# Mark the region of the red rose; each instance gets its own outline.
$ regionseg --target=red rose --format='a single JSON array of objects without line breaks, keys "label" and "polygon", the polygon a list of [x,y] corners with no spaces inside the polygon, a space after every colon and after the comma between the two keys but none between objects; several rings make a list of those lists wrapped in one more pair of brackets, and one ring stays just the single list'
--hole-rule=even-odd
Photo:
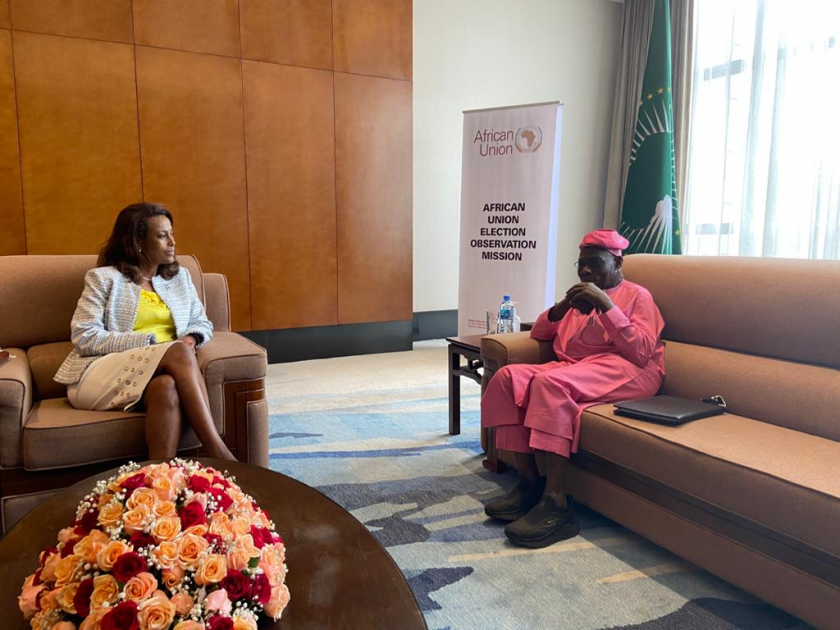
[{"label": "red rose", "polygon": [[150,535],[143,533],[137,532],[131,536],[129,543],[136,549],[140,549],[149,546],[155,546],[156,544],[155,540]]},{"label": "red rose", "polygon": [[225,479],[224,478],[217,475],[213,477],[213,484],[216,485],[216,484],[220,485],[224,488],[226,489],[230,487],[230,483]]},{"label": "red rose", "polygon": [[271,594],[271,586],[269,581],[265,574],[257,574],[252,581],[250,592],[250,598],[259,602],[259,604],[264,606],[270,598]]},{"label": "red rose", "polygon": [[35,573],[33,577],[33,581],[32,585],[35,586],[39,585],[41,582],[40,578],[42,571],[40,567]]},{"label": "red rose", "polygon": [[76,522],[76,532],[86,535],[94,528],[98,525],[97,524],[99,514],[99,510],[95,509],[94,511],[85,511],[83,517]]},{"label": "red rose", "polygon": [[73,599],[73,604],[79,616],[86,617],[90,612],[90,597],[93,590],[93,578],[84,579],[80,584]]},{"label": "red rose", "polygon": [[213,499],[216,503],[216,511],[226,512],[229,507],[233,504],[233,501],[225,490],[217,488],[212,488],[208,490]]},{"label": "red rose", "polygon": [[43,550],[40,555],[39,560],[42,568],[51,554],[57,553],[57,547],[50,547]]},{"label": "red rose", "polygon": [[69,539],[65,544],[60,555],[62,559],[73,553],[75,546],[79,541],[81,539]]},{"label": "red rose", "polygon": [[255,525],[251,525],[250,530],[253,540],[254,544],[256,548],[261,549],[264,547],[265,543],[262,533],[263,528],[258,527]]},{"label": "red rose", "polygon": [[131,476],[126,479],[121,483],[120,487],[126,490],[132,490],[145,487],[146,485],[145,477],[145,473],[138,473]]},{"label": "red rose", "polygon": [[206,477],[201,476],[197,475],[189,476],[188,482],[188,486],[192,491],[197,492],[205,493],[210,489],[211,483]]},{"label": "red rose", "polygon": [[118,557],[113,567],[112,572],[117,581],[124,583],[136,575],[148,570],[146,562],[140,555],[135,552],[126,552]]},{"label": "red rose", "polygon": [[124,601],[114,607],[102,617],[100,624],[101,630],[139,630],[139,625],[137,617],[137,604],[132,601]]},{"label": "red rose", "polygon": [[192,526],[206,523],[206,516],[204,508],[197,501],[193,501],[183,507],[179,514],[182,526],[184,530]]},{"label": "red rose", "polygon": [[230,601],[236,601],[249,594],[251,586],[250,579],[239,570],[228,569],[227,576],[221,582],[221,586],[226,592]]},{"label": "red rose", "polygon": [[207,620],[206,626],[211,630],[233,630],[233,622],[232,618],[219,615],[215,615]]}]

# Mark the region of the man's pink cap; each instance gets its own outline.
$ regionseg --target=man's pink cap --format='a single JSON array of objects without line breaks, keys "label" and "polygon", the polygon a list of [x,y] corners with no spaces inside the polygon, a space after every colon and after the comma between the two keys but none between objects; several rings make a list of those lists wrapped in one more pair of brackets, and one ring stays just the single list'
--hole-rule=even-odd
[{"label": "man's pink cap", "polygon": [[586,247],[595,247],[604,249],[616,256],[622,256],[622,250],[629,246],[629,241],[614,230],[604,229],[600,229],[591,232],[585,235],[579,246],[580,250]]}]

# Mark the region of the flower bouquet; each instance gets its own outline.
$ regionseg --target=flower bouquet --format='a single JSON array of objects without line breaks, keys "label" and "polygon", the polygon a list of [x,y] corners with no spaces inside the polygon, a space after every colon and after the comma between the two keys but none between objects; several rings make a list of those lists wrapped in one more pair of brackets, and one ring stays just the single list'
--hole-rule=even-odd
[{"label": "flower bouquet", "polygon": [[80,502],[74,522],[58,533],[58,545],[40,552],[40,568],[25,580],[18,604],[34,630],[184,630],[255,630],[261,614],[277,620],[291,598],[285,583],[285,545],[266,514],[236,484],[233,478],[196,462],[175,459],[171,462],[144,466],[132,463],[120,468],[116,476],[97,482],[95,489]]}]

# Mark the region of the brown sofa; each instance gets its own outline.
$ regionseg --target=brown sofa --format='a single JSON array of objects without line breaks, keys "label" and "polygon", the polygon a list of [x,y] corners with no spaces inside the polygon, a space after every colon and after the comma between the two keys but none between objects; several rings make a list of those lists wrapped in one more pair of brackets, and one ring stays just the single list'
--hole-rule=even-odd
[{"label": "brown sofa", "polygon": [[[616,416],[611,405],[591,406],[582,416],[579,450],[568,482],[575,499],[722,578],[819,627],[840,628],[840,262],[766,259],[636,255],[625,258],[625,277],[650,289],[665,319],[666,376],[660,393],[692,399],[722,394],[730,413],[673,428]],[[481,350],[485,369],[484,386],[497,368],[510,363],[534,363],[554,359],[550,343],[531,340],[528,333],[484,337]],[[484,436],[490,468],[495,465],[491,434]],[[508,456],[502,451],[500,469]]]},{"label": "brown sofa", "polygon": [[[17,357],[0,366],[0,519],[3,532],[35,505],[57,490],[127,459],[145,459],[146,453],[142,412],[88,412],[73,409],[66,400],[66,388],[51,379],[71,349],[70,322],[83,287],[85,272],[96,264],[95,256],[0,256],[0,346]],[[264,349],[230,330],[230,314],[227,282],[222,274],[203,274],[195,257],[179,255],[179,261],[189,271],[215,329],[213,339],[197,351],[197,357],[206,381],[214,420],[228,447],[240,460],[263,466],[268,466],[268,414],[263,385],[267,363]],[[178,449],[196,455],[199,442],[191,429],[185,432]]]}]

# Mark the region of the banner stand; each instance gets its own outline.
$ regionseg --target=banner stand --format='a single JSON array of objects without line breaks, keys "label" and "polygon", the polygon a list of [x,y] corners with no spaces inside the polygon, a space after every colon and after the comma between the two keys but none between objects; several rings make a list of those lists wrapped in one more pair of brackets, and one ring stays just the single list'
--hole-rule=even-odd
[{"label": "banner stand", "polygon": [[465,111],[463,136],[460,241],[458,335],[483,334],[487,332],[488,312],[495,313],[506,293],[517,303],[517,315],[524,321],[532,321],[554,302],[556,264],[556,238],[559,198],[560,137],[562,117],[562,103],[551,102],[498,108]]}]

